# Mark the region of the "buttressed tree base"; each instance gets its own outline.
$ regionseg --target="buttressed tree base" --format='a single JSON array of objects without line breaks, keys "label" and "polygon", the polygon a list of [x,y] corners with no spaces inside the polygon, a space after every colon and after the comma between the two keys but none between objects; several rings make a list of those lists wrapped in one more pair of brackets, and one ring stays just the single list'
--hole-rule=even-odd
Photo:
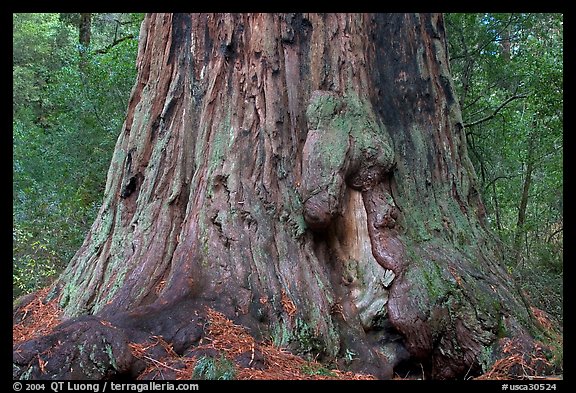
[{"label": "buttressed tree base", "polygon": [[507,336],[530,342],[537,328],[529,306],[501,264],[494,239],[485,221],[485,212],[467,151],[460,110],[450,76],[443,21],[441,14],[148,14],[142,24],[137,62],[138,74],[110,166],[102,207],[84,242],[48,295],[58,299],[68,319],[52,333],[14,346],[14,378],[97,379],[136,374],[137,363],[127,344],[160,335],[180,355],[200,342],[208,306],[246,327],[254,336],[345,369],[367,372],[385,380],[392,377],[396,366],[420,362],[428,377],[442,379],[474,375]]}]

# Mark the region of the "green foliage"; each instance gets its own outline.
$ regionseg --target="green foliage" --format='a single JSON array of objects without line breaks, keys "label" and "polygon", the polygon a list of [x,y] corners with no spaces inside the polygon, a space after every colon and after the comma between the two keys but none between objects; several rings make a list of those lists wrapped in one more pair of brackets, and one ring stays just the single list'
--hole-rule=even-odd
[{"label": "green foliage", "polygon": [[558,341],[553,341],[549,343],[549,344],[551,348],[551,355],[549,360],[555,367],[555,368],[561,372],[563,371],[563,349],[562,340]]},{"label": "green foliage", "polygon": [[[13,84],[13,169],[14,269],[15,295],[34,290],[39,285],[45,284],[45,278],[60,271],[79,247],[99,208],[105,183],[107,171],[117,135],[123,122],[130,92],[136,76],[135,61],[138,43],[136,38],[124,40],[116,45],[110,46],[117,38],[128,35],[137,37],[142,14],[93,14],[92,35],[92,47],[83,52],[81,68],[78,44],[78,26],[73,23],[73,14],[13,14]],[[108,48],[99,53],[97,48]],[[32,275],[33,265],[37,276]],[[41,274],[43,269],[51,274]]]},{"label": "green foliage", "polygon": [[19,227],[13,227],[13,264],[14,268],[13,277],[14,298],[32,291],[46,284],[56,273],[57,256],[55,252],[49,248],[48,240],[41,237],[34,238],[33,234]]},{"label": "green foliage", "polygon": [[272,327],[272,331],[270,339],[274,346],[279,347],[284,347],[288,345],[292,336],[291,332],[285,323],[275,324]]},{"label": "green foliage", "polygon": [[358,357],[357,353],[352,350],[351,351],[348,347],[345,352],[344,357],[345,360],[348,364],[354,360],[358,358]]},{"label": "green foliage", "polygon": [[274,325],[272,329],[272,333],[270,338],[273,344],[278,347],[284,347],[292,344],[295,348],[298,354],[311,359],[317,354],[324,353],[326,349],[320,338],[315,335],[314,330],[308,323],[300,318],[296,318],[294,326],[290,329],[286,324],[282,324]]},{"label": "green foliage", "polygon": [[[519,279],[537,307],[545,309],[561,320],[563,261],[563,153],[563,16],[559,14],[446,14],[446,20],[451,68],[461,105],[470,156],[483,187],[482,194],[488,213],[488,219],[501,238],[503,255],[510,271]],[[546,300],[546,293],[554,294]]]},{"label": "green foliage", "polygon": [[493,351],[492,347],[484,347],[479,355],[479,361],[482,368],[483,373],[489,372],[487,371],[490,370],[493,365],[495,360],[493,355]]},{"label": "green foliage", "polygon": [[305,374],[312,376],[316,376],[317,375],[322,376],[326,376],[335,377],[336,375],[334,372],[318,364],[307,363],[301,366],[301,371]]},{"label": "green foliage", "polygon": [[236,373],[236,371],[233,363],[222,355],[216,359],[212,357],[203,356],[198,359],[194,368],[192,379],[215,380],[234,380]]},{"label": "green foliage", "polygon": [[309,355],[321,353],[325,350],[324,346],[321,340],[316,336],[312,327],[305,321],[297,317],[293,332],[293,336],[294,340],[298,343],[298,350],[304,355]]},{"label": "green foliage", "polygon": [[65,52],[62,48],[70,43],[73,29],[62,27],[58,21],[58,14],[44,14],[32,13],[30,14],[13,14],[13,79],[14,83],[13,96],[13,112],[16,118],[23,111],[40,117],[43,113],[44,99],[44,90],[50,81],[50,75],[61,67]]},{"label": "green foliage", "polygon": [[536,307],[546,311],[553,316],[559,321],[562,321],[563,309],[563,272],[558,273],[554,271],[538,265],[541,260],[538,260],[536,255],[532,261],[528,262],[522,267],[514,269],[513,274],[523,290],[527,293],[530,300]]}]

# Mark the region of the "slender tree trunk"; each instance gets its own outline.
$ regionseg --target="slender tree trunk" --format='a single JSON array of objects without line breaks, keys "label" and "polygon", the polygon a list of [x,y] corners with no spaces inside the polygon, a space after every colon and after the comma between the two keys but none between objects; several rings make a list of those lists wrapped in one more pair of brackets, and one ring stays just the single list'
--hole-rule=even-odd
[{"label": "slender tree trunk", "polygon": [[78,50],[80,58],[79,63],[79,69],[81,72],[82,79],[84,84],[86,84],[85,78],[84,74],[86,69],[87,63],[87,59],[86,55],[90,47],[91,39],[91,35],[92,13],[80,13],[80,19],[78,27],[79,39],[78,44]]},{"label": "slender tree trunk", "polygon": [[511,59],[511,33],[512,27],[509,23],[504,29],[501,34],[500,42],[501,48],[501,52],[503,59],[504,63],[509,63]]},{"label": "slender tree trunk", "polygon": [[534,169],[534,160],[535,138],[534,132],[529,132],[526,161],[526,168],[520,201],[518,211],[515,236],[514,239],[514,255],[516,264],[519,265],[522,260],[522,241],[526,233],[525,225],[526,221],[526,214],[529,198],[529,194],[532,181],[532,176]]},{"label": "slender tree trunk", "polygon": [[91,39],[91,31],[92,13],[80,13],[79,32],[79,52],[82,57],[86,51],[90,47]]},{"label": "slender tree trunk", "polygon": [[500,209],[498,200],[498,196],[496,188],[496,181],[493,181],[492,185],[492,189],[494,202],[494,209],[496,220],[497,227],[498,231],[501,231],[502,229],[500,214]]},{"label": "slender tree trunk", "polygon": [[[181,354],[197,342],[206,305],[249,327],[255,336],[353,369],[371,372],[382,378],[391,378],[394,367],[407,359],[420,362],[434,378],[454,378],[479,368],[486,349],[496,345],[503,325],[511,335],[520,335],[533,326],[530,312],[495,255],[472,165],[468,157],[460,112],[449,73],[442,15],[432,14],[222,14],[147,14],[141,29],[137,79],[110,167],[103,204],[88,236],[52,290],[71,319],[54,334],[15,348],[15,376],[43,377],[34,354],[51,347],[52,359],[44,369],[51,378],[78,376],[70,371],[94,378],[129,372],[131,362],[125,341],[160,334]],[[112,359],[84,371],[91,355],[69,346],[57,346],[58,340],[90,343],[91,337],[101,337]],[[66,368],[56,359],[70,359]]]}]

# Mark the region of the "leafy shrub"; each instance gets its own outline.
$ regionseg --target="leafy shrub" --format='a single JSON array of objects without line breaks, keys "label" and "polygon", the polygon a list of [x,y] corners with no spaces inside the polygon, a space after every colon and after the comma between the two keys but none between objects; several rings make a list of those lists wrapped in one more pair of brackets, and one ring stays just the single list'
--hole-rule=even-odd
[{"label": "leafy shrub", "polygon": [[214,357],[203,356],[198,359],[193,372],[193,379],[216,380],[234,380],[236,373],[236,371],[233,363],[222,355],[217,359],[212,358]]},{"label": "leafy shrub", "polygon": [[56,252],[49,247],[48,242],[44,239],[34,240],[33,234],[21,228],[15,227],[13,230],[13,264],[14,268],[13,275],[13,285],[15,297],[28,293],[45,285],[55,276],[57,272],[56,267],[58,259]]},{"label": "leafy shrub", "polygon": [[[83,54],[84,67],[80,67],[80,57],[78,51],[78,26],[71,14],[13,14],[13,53],[13,243],[14,295],[18,296],[37,289],[62,270],[80,246],[99,209],[105,185],[107,171],[114,146],[123,122],[130,93],[136,76],[135,59],[137,54],[139,23],[144,16],[140,14],[93,14],[92,37],[92,48]],[[133,38],[108,46],[117,38],[116,34]]]},{"label": "leafy shrub", "polygon": [[312,376],[318,375],[321,376],[326,376],[335,377],[336,375],[334,372],[318,364],[314,364],[308,363],[309,364],[305,364],[301,367],[301,371],[305,374]]}]

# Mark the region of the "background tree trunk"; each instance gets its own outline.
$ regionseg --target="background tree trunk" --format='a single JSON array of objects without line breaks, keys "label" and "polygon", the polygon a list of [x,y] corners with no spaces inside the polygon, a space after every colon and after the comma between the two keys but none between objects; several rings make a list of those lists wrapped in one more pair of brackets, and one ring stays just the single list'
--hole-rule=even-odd
[{"label": "background tree trunk", "polygon": [[[526,159],[526,168],[522,185],[522,189],[520,201],[518,208],[518,213],[516,225],[516,231],[514,237],[514,257],[516,265],[519,266],[522,262],[523,257],[522,252],[523,244],[522,244],[526,234],[526,230],[525,226],[526,222],[526,214],[529,198],[532,179],[534,168],[534,152],[536,143],[535,140],[536,136],[534,131],[531,131],[528,137]],[[536,122],[533,122],[533,127],[537,127]]]},{"label": "background tree trunk", "polygon": [[91,42],[91,37],[92,13],[80,13],[78,28],[79,33],[78,38],[79,45],[78,49],[81,60],[80,63],[80,67],[84,67],[86,61],[85,57],[86,53],[89,49]]},{"label": "background tree trunk", "polygon": [[86,70],[88,60],[87,58],[87,54],[90,49],[91,40],[92,32],[92,13],[79,13],[78,36],[78,50],[80,58],[79,61],[79,70],[84,74]]},{"label": "background tree trunk", "polygon": [[[486,352],[505,333],[515,336],[533,327],[530,311],[495,255],[495,246],[484,220],[484,209],[467,152],[460,111],[450,78],[442,15],[405,14],[225,14],[221,15],[147,14],[141,29],[137,79],[110,167],[103,204],[88,236],[53,289],[68,317],[80,317],[84,332],[95,331],[121,360],[94,377],[126,372],[130,362],[120,339],[97,321],[105,320],[131,339],[149,334],[162,335],[180,354],[198,340],[195,323],[202,319],[205,304],[246,325],[256,337],[356,369],[390,379],[394,367],[406,360],[421,362],[431,377],[453,378],[478,369]],[[64,359],[54,343],[66,335],[74,318],[54,336],[22,344],[15,353],[15,375],[42,376],[34,352],[49,346]],[[70,377],[52,360],[53,377]]]}]

